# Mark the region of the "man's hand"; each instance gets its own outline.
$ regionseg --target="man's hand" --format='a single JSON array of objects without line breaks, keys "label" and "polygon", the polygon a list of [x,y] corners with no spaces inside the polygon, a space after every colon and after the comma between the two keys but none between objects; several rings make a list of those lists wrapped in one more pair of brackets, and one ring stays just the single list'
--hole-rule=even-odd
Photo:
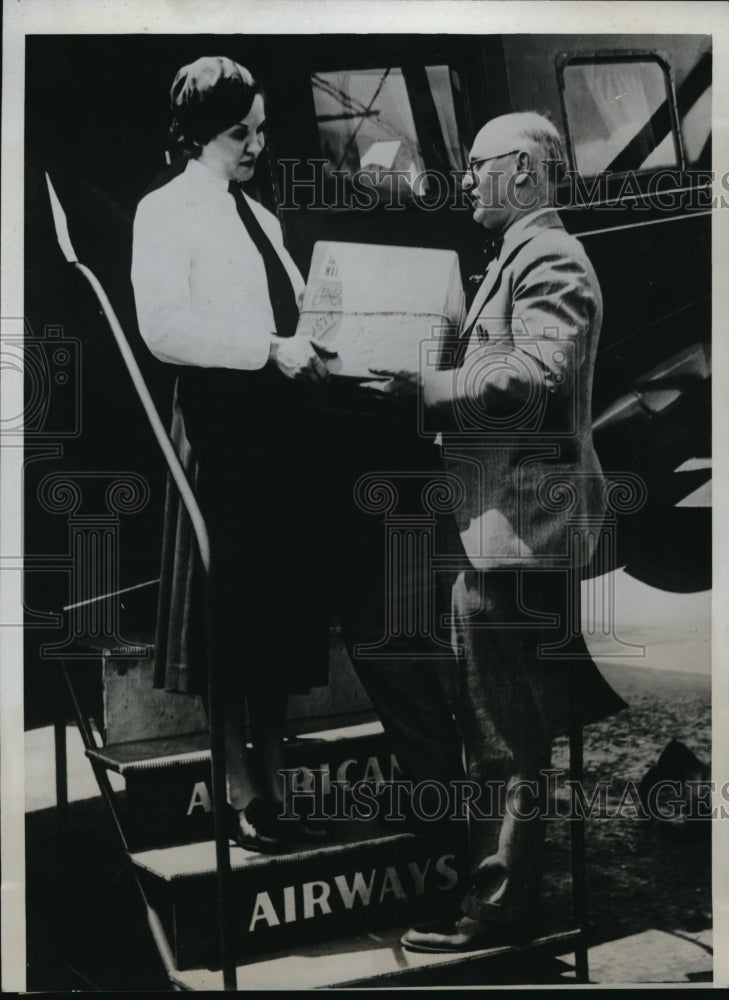
[{"label": "man's hand", "polygon": [[336,356],[336,352],[330,352],[318,345],[316,350],[308,337],[300,336],[283,338],[272,334],[269,360],[288,378],[313,383],[317,383],[327,380],[330,374],[323,358]]},{"label": "man's hand", "polygon": [[386,396],[391,398],[412,399],[418,396],[422,387],[421,373],[402,370],[395,371],[391,370],[370,368],[369,370],[378,379],[359,383],[361,388],[375,395]]}]

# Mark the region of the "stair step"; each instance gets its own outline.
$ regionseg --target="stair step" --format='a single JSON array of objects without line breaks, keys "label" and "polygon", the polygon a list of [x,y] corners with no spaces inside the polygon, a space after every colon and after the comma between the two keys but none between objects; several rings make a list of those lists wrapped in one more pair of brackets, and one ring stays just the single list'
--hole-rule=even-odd
[{"label": "stair step", "polygon": [[[113,745],[87,751],[87,755],[124,776],[126,784],[126,838],[133,850],[205,840],[212,838],[212,816],[210,767],[207,733],[193,733],[185,736],[165,737]],[[287,741],[285,747],[285,767],[302,769],[296,780],[296,788],[312,788],[312,770],[323,771],[324,805],[329,801],[330,780],[387,780],[398,775],[397,765],[379,722],[362,724],[301,735]]]},{"label": "stair step", "polygon": [[[110,744],[96,749],[86,751],[88,756],[97,760],[106,767],[123,775],[135,770],[157,767],[178,766],[207,759],[209,755],[209,736],[207,730],[190,733]],[[363,723],[299,735],[287,741],[287,747],[314,747],[349,740],[357,740],[383,734],[382,725],[377,721]]]},{"label": "stair step", "polygon": [[113,744],[86,751],[87,756],[98,761],[110,770],[125,776],[136,770],[178,766],[209,759],[209,738],[208,731],[186,734]]},{"label": "stair step", "polygon": [[[104,727],[107,743],[118,743],[173,736],[207,729],[207,717],[200,697],[158,689],[153,686],[153,653],[151,647],[139,656],[127,654],[124,649],[101,649],[104,711]],[[329,684],[313,688],[306,694],[290,695],[286,718],[299,732],[323,729],[330,724],[341,725],[370,721],[374,716],[374,710],[349,659],[339,630],[331,627],[329,649]]]},{"label": "stair step", "polygon": [[[418,904],[419,912],[450,903],[465,881],[465,862],[455,851],[450,836],[417,837],[406,832],[384,834],[375,823],[337,823],[338,841],[322,846],[308,847],[279,855],[258,854],[235,846],[231,848],[232,881],[230,922],[236,958],[250,957],[293,944],[339,935],[377,925],[390,924]],[[169,936],[177,968],[182,969],[214,962],[217,952],[215,905],[215,852],[213,842],[131,853],[152,905],[156,908]]]},{"label": "stair step", "polygon": [[[381,828],[365,822],[360,823],[346,822],[341,825],[347,830],[335,842],[294,850],[281,854],[265,854],[231,845],[231,867],[234,872],[256,868],[277,868],[283,863],[290,864],[316,857],[320,859],[345,853],[354,846],[366,844],[370,846],[416,840],[412,833],[379,834]],[[211,841],[130,853],[130,858],[135,865],[166,882],[213,876],[216,870],[215,844]]]},{"label": "stair step", "polygon": [[[310,944],[306,948],[278,953],[237,967],[238,990],[343,988],[368,985],[374,988],[392,985],[408,987],[422,979],[422,985],[457,985],[469,968],[498,958],[536,950],[557,955],[568,953],[579,940],[580,931],[553,917],[537,938],[527,944],[494,947],[464,954],[426,953],[411,952],[401,947],[400,938],[407,925],[358,933],[352,936]],[[222,973],[218,970],[196,968],[172,973],[171,980],[174,985],[189,991],[222,990]]]}]

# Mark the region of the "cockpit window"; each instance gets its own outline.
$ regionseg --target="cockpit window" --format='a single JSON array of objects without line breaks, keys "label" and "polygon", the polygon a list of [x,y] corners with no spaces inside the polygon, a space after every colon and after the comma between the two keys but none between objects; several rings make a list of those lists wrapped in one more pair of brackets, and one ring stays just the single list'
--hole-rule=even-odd
[{"label": "cockpit window", "polygon": [[680,149],[675,123],[675,109],[668,73],[658,58],[649,55],[627,59],[604,57],[572,57],[565,61],[561,71],[562,88],[567,130],[575,167],[582,175],[589,176],[605,171],[617,172],[680,166]]},{"label": "cockpit window", "polygon": [[367,172],[372,187],[384,198],[396,189],[401,203],[427,197],[434,180],[429,171],[438,170],[446,175],[464,167],[464,151],[457,127],[456,103],[459,87],[458,75],[446,65],[409,69],[398,67],[357,69],[314,73],[311,78],[321,151],[331,176],[341,174],[350,182],[360,173]]}]

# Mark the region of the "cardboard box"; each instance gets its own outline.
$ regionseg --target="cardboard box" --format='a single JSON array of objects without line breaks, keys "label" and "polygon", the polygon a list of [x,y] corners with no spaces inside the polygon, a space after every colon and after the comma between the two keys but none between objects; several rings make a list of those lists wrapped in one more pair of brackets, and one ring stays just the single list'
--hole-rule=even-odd
[{"label": "cardboard box", "polygon": [[418,371],[422,343],[437,345],[440,340],[457,332],[463,320],[465,307],[457,255],[454,251],[378,245],[329,242],[321,241],[315,245],[297,332],[338,352],[337,357],[327,362],[333,375],[358,379],[372,378],[370,368]]}]

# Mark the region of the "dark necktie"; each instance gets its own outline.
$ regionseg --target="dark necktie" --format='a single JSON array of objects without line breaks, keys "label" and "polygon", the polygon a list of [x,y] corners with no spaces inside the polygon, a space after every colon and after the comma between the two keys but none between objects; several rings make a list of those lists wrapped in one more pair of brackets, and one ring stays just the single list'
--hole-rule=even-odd
[{"label": "dark necktie", "polygon": [[[470,277],[469,281],[476,284],[476,288],[468,297],[468,307],[470,308],[481,287],[486,280],[490,270],[499,268],[498,261],[503,243],[503,235],[491,239],[487,242],[483,250],[485,266],[485,270],[481,273]],[[478,320],[478,315],[473,321],[462,329],[459,335],[459,343],[456,356],[462,359],[464,353],[475,325]],[[499,283],[498,279],[480,306],[482,310],[497,288]]]},{"label": "dark necktie", "polygon": [[486,272],[494,261],[498,259],[503,242],[503,236],[488,240],[483,249],[483,261],[480,272],[469,275],[466,293],[466,303],[469,308],[480,286],[485,278]]},{"label": "dark necktie", "polygon": [[277,334],[281,337],[289,337],[294,335],[299,317],[299,312],[292,283],[280,257],[256,218],[239,185],[232,180],[227,187],[234,198],[238,214],[263,260],[266,272],[269,295],[273,311]]},{"label": "dark necktie", "polygon": [[504,239],[503,234],[502,236],[491,238],[486,244],[484,248],[485,261],[488,266],[493,260],[497,259],[501,251]]}]

